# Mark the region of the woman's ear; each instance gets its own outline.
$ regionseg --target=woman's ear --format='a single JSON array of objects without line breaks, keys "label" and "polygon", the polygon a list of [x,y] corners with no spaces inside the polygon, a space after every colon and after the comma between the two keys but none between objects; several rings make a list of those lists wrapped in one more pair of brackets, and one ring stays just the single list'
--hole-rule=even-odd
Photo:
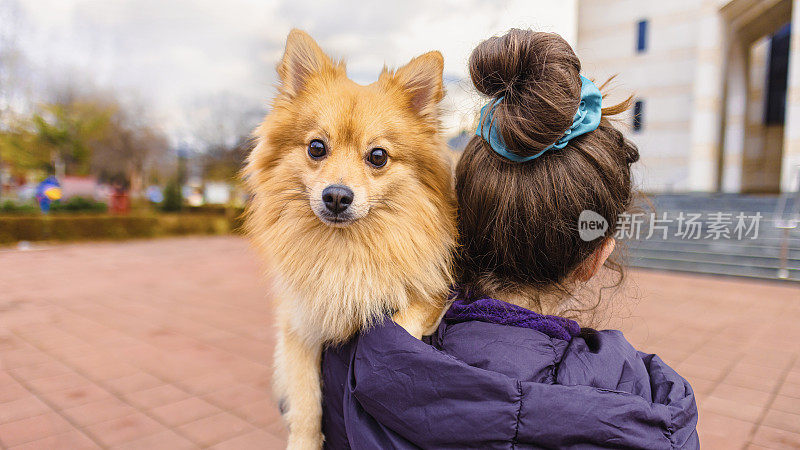
[{"label": "woman's ear", "polygon": [[614,237],[608,237],[603,242],[600,247],[576,269],[576,275],[578,279],[583,282],[589,281],[599,270],[604,264],[613,251],[616,243]]}]

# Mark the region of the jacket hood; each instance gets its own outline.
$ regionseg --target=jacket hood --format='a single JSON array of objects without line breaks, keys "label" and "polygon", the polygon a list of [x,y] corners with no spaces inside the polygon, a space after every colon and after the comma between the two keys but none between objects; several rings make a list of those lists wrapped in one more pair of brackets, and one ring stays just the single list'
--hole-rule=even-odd
[{"label": "jacket hood", "polygon": [[618,331],[600,331],[597,336],[602,344],[591,352],[580,335],[567,340],[553,337],[536,329],[481,321],[444,321],[429,344],[413,338],[389,319],[340,346],[326,350],[323,365],[325,444],[330,448],[580,448],[592,447],[665,449],[674,448],[698,448],[696,403],[690,385],[656,356],[635,351]]}]

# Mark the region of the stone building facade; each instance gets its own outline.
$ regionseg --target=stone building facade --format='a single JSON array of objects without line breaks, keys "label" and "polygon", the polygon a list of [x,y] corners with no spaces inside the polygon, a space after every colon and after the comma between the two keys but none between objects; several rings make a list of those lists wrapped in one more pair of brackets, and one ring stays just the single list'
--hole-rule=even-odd
[{"label": "stone building facade", "polygon": [[772,193],[797,191],[800,180],[800,35],[791,32],[793,19],[800,16],[800,0],[671,0],[667,2],[632,0],[579,0],[576,50],[582,61],[584,74],[601,83],[614,74],[608,101],[617,101],[633,94],[636,105],[623,120],[628,124],[630,138],[638,144],[642,157],[638,175],[642,189],[652,192],[713,192]]}]

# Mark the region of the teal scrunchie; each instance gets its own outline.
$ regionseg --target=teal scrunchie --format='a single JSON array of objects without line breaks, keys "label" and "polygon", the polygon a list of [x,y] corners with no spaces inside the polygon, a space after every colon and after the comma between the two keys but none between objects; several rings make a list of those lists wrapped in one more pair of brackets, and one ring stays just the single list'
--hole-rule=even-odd
[{"label": "teal scrunchie", "polygon": [[480,121],[475,135],[481,136],[491,147],[496,153],[514,162],[525,162],[535,159],[553,148],[560,149],[564,148],[571,139],[594,130],[599,126],[601,115],[601,108],[602,96],[596,85],[589,79],[581,75],[581,94],[579,106],[573,118],[572,124],[557,141],[534,155],[528,156],[520,156],[508,150],[504,143],[500,134],[493,125],[493,114],[496,107],[504,97],[499,98],[481,108]]}]

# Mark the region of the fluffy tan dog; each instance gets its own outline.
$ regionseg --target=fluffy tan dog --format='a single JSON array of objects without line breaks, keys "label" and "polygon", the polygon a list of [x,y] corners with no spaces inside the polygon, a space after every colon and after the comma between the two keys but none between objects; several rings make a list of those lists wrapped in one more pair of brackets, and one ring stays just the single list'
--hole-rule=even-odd
[{"label": "fluffy tan dog", "polygon": [[451,254],[455,244],[455,215],[450,168],[439,131],[438,104],[443,96],[442,76],[443,60],[439,52],[425,53],[394,72],[384,68],[377,81],[364,87],[347,78],[344,63],[332,61],[308,34],[294,29],[287,38],[285,53],[277,68],[281,83],[270,113],[256,132],[258,143],[249,158],[244,176],[253,196],[247,213],[247,230],[266,260],[273,289],[279,333],[275,359],[275,391],[284,402],[289,429],[289,448],[309,449],[322,447],[321,414],[320,357],[325,344],[343,342],[387,313],[396,313],[395,319],[418,339],[439,320],[450,281]]}]

